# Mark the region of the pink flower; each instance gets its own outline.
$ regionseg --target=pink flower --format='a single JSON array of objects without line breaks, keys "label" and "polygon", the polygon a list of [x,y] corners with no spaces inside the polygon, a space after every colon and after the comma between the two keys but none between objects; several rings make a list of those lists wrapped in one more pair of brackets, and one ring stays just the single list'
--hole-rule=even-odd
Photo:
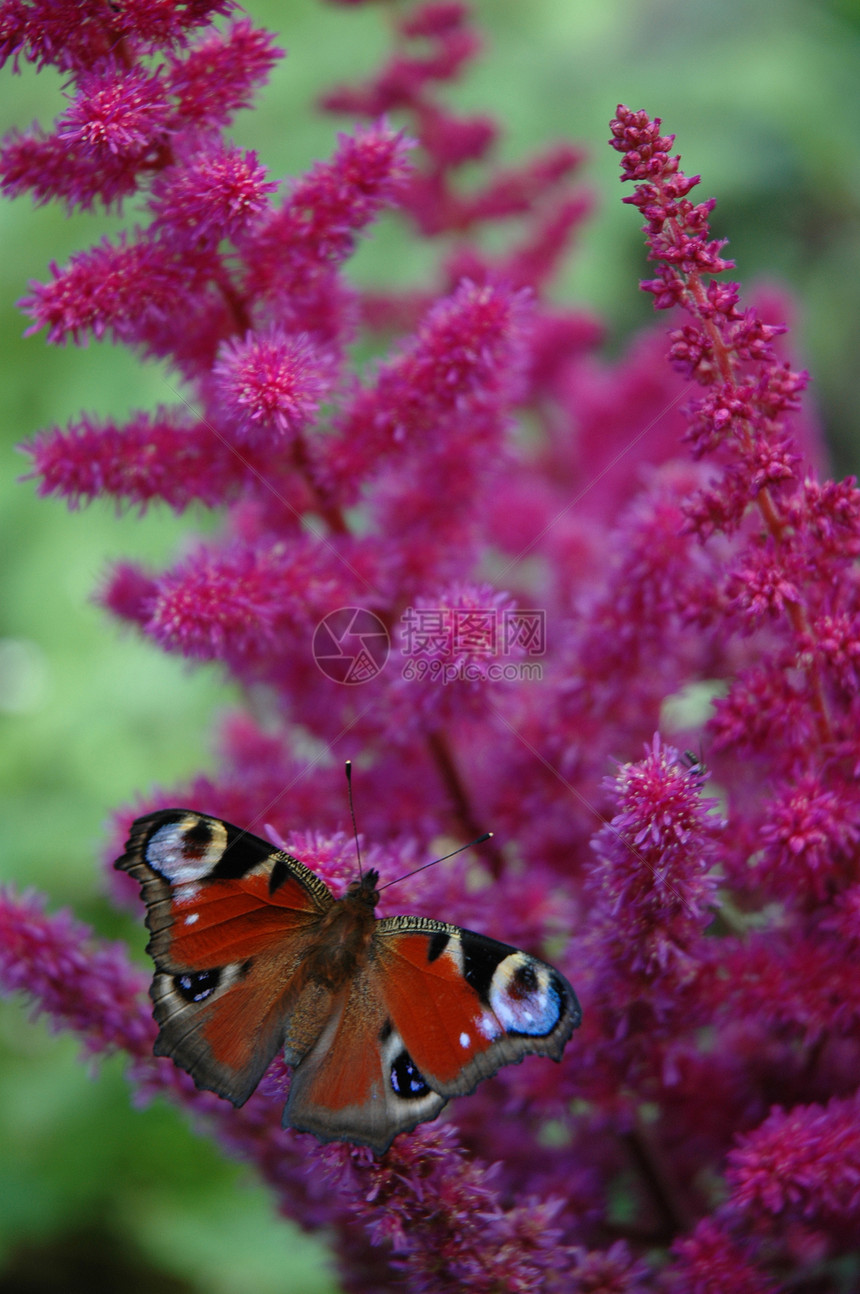
[{"label": "pink flower", "polygon": [[781,787],[766,811],[762,826],[763,852],[759,867],[771,877],[774,890],[791,903],[811,903],[824,897],[828,886],[847,873],[853,877],[855,873],[854,855],[860,831],[860,804],[852,804],[848,796],[825,784],[822,777],[807,773],[792,786]]},{"label": "pink flower", "polygon": [[259,164],[255,152],[220,146],[212,146],[202,149],[198,148],[183,166],[171,168],[154,179],[151,204],[154,214],[153,231],[172,245],[192,249],[219,243],[224,238],[235,239],[266,210],[267,195],[277,189],[277,183],[266,181],[264,168]]},{"label": "pink flower", "polygon": [[674,1247],[675,1261],[667,1272],[667,1288],[680,1294],[721,1294],[730,1288],[737,1294],[777,1294],[778,1286],[755,1263],[754,1258],[735,1242],[731,1234],[710,1219],[705,1219],[699,1225],[691,1237],[677,1242]]},{"label": "pink flower", "polygon": [[149,1055],[156,1031],[142,995],[147,978],[131,967],[123,945],[98,943],[87,929],[64,911],[47,917],[41,897],[32,894],[16,895],[12,890],[0,891],[0,983],[6,993],[26,989],[35,1002],[38,1011],[48,1013],[55,1027],[73,1029],[93,1054],[121,1047],[137,1059]]},{"label": "pink flower", "polygon": [[270,438],[290,440],[311,422],[325,393],[330,366],[325,355],[316,351],[303,335],[291,336],[273,327],[266,331],[248,335],[244,341],[226,342],[213,372],[225,412],[236,424],[239,437],[243,440]]},{"label": "pink flower", "polygon": [[727,1177],[731,1187],[730,1210],[748,1219],[752,1216],[772,1223],[778,1219],[801,1220],[824,1236],[830,1253],[854,1250],[860,1213],[860,1137],[857,1125],[857,1101],[854,1097],[843,1100],[833,1099],[824,1106],[798,1106],[789,1111],[775,1109],[758,1129],[744,1138],[740,1146],[730,1153]]},{"label": "pink flower", "polygon": [[617,800],[617,812],[591,841],[598,860],[590,869],[591,921],[590,940],[595,960],[601,959],[598,994],[621,1036],[631,1027],[641,1029],[645,1020],[658,1026],[679,1011],[690,1011],[688,991],[702,960],[702,933],[710,921],[717,883],[711,871],[721,824],[713,814],[713,803],[702,798],[702,780],[673,747],[664,747],[657,737],[642,763],[624,766],[608,784]]},{"label": "pink flower", "polygon": [[103,153],[141,158],[154,139],[157,143],[167,124],[169,107],[160,76],[148,74],[141,69],[136,69],[128,75],[118,79],[114,73],[88,73],[80,78],[77,95],[64,115],[57,123],[59,138],[97,156]]},{"label": "pink flower", "polygon": [[32,476],[39,479],[40,494],[63,494],[73,508],[106,493],[121,504],[136,504],[143,510],[153,500],[163,501],[180,513],[196,498],[212,507],[234,492],[253,466],[253,458],[238,458],[205,422],[194,423],[185,413],[162,408],[153,415],[141,412],[123,426],[83,416],[63,430],[55,429],[39,436],[27,447],[33,463]]}]

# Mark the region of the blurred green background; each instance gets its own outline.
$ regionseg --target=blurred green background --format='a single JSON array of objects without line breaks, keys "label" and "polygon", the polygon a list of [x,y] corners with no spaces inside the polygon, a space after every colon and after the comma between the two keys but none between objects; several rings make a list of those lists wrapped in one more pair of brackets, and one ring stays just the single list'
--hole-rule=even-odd
[{"label": "blurred green background", "polygon": [[[599,207],[562,283],[564,297],[590,303],[609,320],[612,351],[650,317],[650,303],[635,285],[646,274],[636,212],[620,204],[616,155],[604,143],[617,101],[661,115],[689,170],[703,174],[702,196],[717,196],[716,233],[729,237],[741,281],[784,280],[798,300],[793,353],[810,367],[837,474],[857,471],[860,454],[854,368],[860,346],[860,4],[855,0],[601,0],[478,0],[488,45],[484,59],[450,100],[467,110],[492,112],[506,122],[503,159],[512,162],[551,138],[567,137],[589,147],[587,174]],[[90,600],[110,557],[166,562],[199,517],[118,518],[106,504],[76,514],[17,480],[24,466],[15,444],[82,411],[115,416],[172,399],[160,372],[111,347],[47,348],[43,336],[22,339],[24,321],[14,305],[30,280],[118,225],[101,214],[72,218],[23,200],[0,205],[1,465],[0,477],[0,880],[36,887],[107,934],[125,938],[142,959],[143,929],[115,913],[104,896],[100,862],[107,814],[156,782],[169,784],[212,764],[212,718],[233,697],[213,670],[189,670],[116,629]],[[53,1035],[16,1002],[0,1005],[0,1291],[102,1289],[319,1294],[337,1289],[321,1243],[289,1232],[247,1170],[225,1162],[168,1107],[132,1111],[119,1057],[90,1074],[73,1039]],[[384,6],[353,10],[298,0],[258,0],[247,7],[253,18],[277,31],[290,56],[277,69],[257,111],[240,117],[235,137],[257,150],[275,177],[298,172],[329,152],[342,121],[313,114],[309,105],[322,89],[373,68],[387,45]],[[0,127],[50,121],[62,105],[59,80],[50,73],[13,77],[7,67],[0,92]],[[353,272],[364,281],[406,281],[420,274],[422,259],[387,219],[359,252]]]}]

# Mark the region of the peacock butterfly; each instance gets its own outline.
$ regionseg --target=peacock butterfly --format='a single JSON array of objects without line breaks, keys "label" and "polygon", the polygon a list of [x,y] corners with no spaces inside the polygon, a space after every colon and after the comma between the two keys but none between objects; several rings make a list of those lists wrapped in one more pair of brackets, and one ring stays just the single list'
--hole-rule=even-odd
[{"label": "peacock butterfly", "polygon": [[344,1140],[385,1152],[397,1134],[436,1117],[450,1097],[471,1092],[480,1080],[533,1052],[559,1059],[582,1014],[572,987],[554,967],[508,945],[448,923],[418,916],[375,917],[378,873],[370,869],[338,900],[316,874],[289,854],[222,820],[179,808],[151,813],[134,821],[125,852],[114,865],[140,881],[151,938],[147,949],[157,967],[150,990],[159,1031],[154,1050],[187,1071],[197,1084],[240,1106],[249,1098],[280,1048],[294,1070],[283,1125],[315,1134],[321,1141]]}]

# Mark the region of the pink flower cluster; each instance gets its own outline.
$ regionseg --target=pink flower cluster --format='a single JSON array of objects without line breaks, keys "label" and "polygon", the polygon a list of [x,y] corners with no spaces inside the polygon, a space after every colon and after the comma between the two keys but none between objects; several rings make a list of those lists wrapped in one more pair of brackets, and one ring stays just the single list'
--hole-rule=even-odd
[{"label": "pink flower cluster", "polygon": [[[591,204],[574,180],[581,153],[562,143],[512,169],[495,165],[496,121],[453,113],[441,91],[465,73],[480,44],[463,3],[421,3],[396,19],[396,52],[367,83],[332,91],[323,106],[362,119],[306,174],[281,187],[223,132],[263,81],[279,51],[233,5],[0,0],[3,56],[57,66],[66,77],[68,106],[53,127],[8,138],[0,155],[4,191],[85,208],[134,196],[140,223],[51,270],[23,305],[51,343],[105,335],[169,366],[177,400],[123,422],[88,416],[42,432],[27,446],[39,491],[79,505],[104,494],[125,505],[218,508],[219,524],[165,571],[117,563],[102,587],[103,606],[166,651],[219,663],[249,694],[248,708],[223,722],[219,774],[147,796],[146,810],[183,802],[279,838],[338,890],[351,876],[342,759],[356,756],[360,824],[385,882],[421,865],[434,839],[496,834],[471,863],[444,864],[383,892],[382,913],[413,910],[475,928],[554,959],[580,992],[585,1020],[558,1067],[536,1059],[502,1072],[434,1123],[398,1140],[384,1158],[280,1131],[280,1062],[242,1111],[199,1091],[166,1060],[150,1057],[149,1006],[124,958],[30,898],[0,897],[0,976],[97,1051],[126,1048],[142,1095],[164,1091],[193,1110],[230,1151],[255,1163],[287,1214],[332,1236],[345,1290],[496,1291],[840,1291],[860,1279],[860,991],[855,970],[860,944],[860,592],[860,498],[853,482],[819,481],[822,446],[799,401],[805,382],[784,353],[778,305],[743,306],[709,223],[714,201],[698,203],[658,121],[620,106],[610,127],[656,269],[643,288],[672,315],[670,335],[650,330],[613,362],[599,356],[600,321],[549,299],[553,276]],[[351,252],[378,214],[397,206],[434,265],[423,284],[359,291],[348,277]],[[341,607],[365,609],[391,641],[387,662],[354,687],[333,680],[313,654],[315,630]],[[109,855],[117,854],[139,804],[119,812]]]}]

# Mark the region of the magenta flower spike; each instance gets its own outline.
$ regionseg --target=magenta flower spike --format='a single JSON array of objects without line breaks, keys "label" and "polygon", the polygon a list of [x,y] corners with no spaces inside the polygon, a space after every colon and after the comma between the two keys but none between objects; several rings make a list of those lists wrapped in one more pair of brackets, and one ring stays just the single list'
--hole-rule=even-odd
[{"label": "magenta flower spike", "polygon": [[[116,946],[33,895],[0,895],[0,984],[79,1037],[89,1057],[125,1051],[137,1101],[166,1096],[266,1182],[284,1215],[330,1239],[344,1291],[771,1294],[784,1289],[839,1294],[860,1279],[858,1174],[860,729],[860,502],[854,482],[818,479],[825,453],[772,303],[744,304],[711,223],[714,200],[699,202],[658,119],[619,106],[610,133],[644,225],[653,274],[641,285],[671,322],[646,331],[612,362],[600,356],[603,322],[556,297],[555,277],[593,203],[577,179],[583,152],[564,141],[504,168],[495,161],[502,123],[451,108],[445,88],[466,75],[482,44],[464,3],[422,3],[394,13],[392,53],[364,83],[332,89],[321,106],[352,119],[321,160],[283,183],[227,135],[282,53],[232,2],[0,0],[0,58],[60,70],[66,102],[55,124],[10,135],[0,151],[3,191],[75,209],[135,210],[125,229],[49,268],[21,301],[32,327],[54,345],[105,337],[165,366],[172,396],[121,421],[102,410],[36,433],[25,447],[36,489],[78,508],[102,496],[127,509],[208,507],[216,516],[164,570],[118,560],[99,587],[100,605],[162,651],[218,665],[246,702],[221,721],[217,771],[180,786],[143,788],[143,800],[117,810],[105,859],[120,855],[134,819],[180,805],[239,826],[299,859],[339,897],[357,877],[341,765],[353,755],[364,866],[380,873],[377,916],[440,920],[511,944],[532,970],[547,961],[577,989],[584,1016],[557,1066],[543,1054],[506,1066],[381,1152],[335,1138],[328,1146],[280,1124],[294,1075],[279,1054],[240,1107],[200,1087],[159,1048],[144,976]],[[422,282],[356,287],[349,261],[380,215],[393,212],[423,246]],[[173,820],[162,862],[180,889],[199,894],[201,847],[176,858]],[[514,1020],[512,980],[492,973],[481,990]],[[423,864],[490,829],[494,838],[425,872]],[[141,915],[133,885],[110,869],[115,898]],[[204,1000],[210,988],[192,976],[183,991]],[[456,984],[481,980],[464,960]]]}]

